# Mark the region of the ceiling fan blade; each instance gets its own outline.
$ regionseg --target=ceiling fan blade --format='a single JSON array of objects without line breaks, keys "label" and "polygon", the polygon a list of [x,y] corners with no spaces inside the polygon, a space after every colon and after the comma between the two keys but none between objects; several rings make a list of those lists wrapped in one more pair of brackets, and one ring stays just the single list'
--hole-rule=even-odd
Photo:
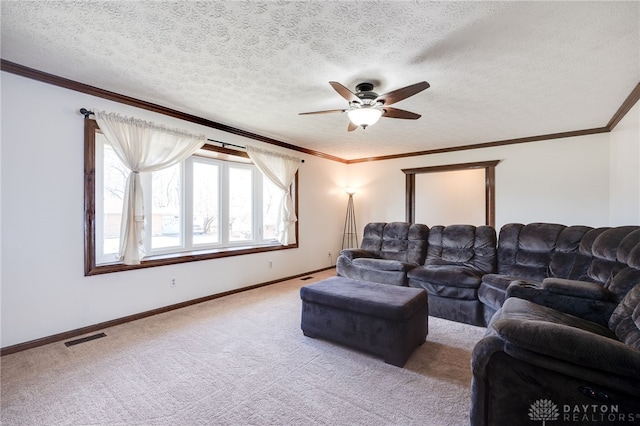
[{"label": "ceiling fan blade", "polygon": [[348,131],[349,132],[356,130],[359,126],[350,121],[349,120]]},{"label": "ceiling fan blade", "polygon": [[317,111],[311,112],[307,112],[299,113],[299,115],[303,115],[320,114],[324,114],[340,112],[344,112],[347,110],[345,109],[334,109],[332,110]]},{"label": "ceiling fan blade", "polygon": [[382,101],[386,105],[390,105],[400,101],[416,94],[430,87],[429,83],[423,81],[418,83],[395,90],[382,95],[378,96],[377,101]]},{"label": "ceiling fan blade", "polygon": [[382,117],[394,118],[405,119],[417,119],[421,117],[421,115],[408,111],[396,108],[388,107],[382,107],[383,112]]},{"label": "ceiling fan blade", "polygon": [[334,89],[339,94],[345,99],[350,102],[355,101],[360,102],[360,99],[352,92],[347,88],[341,84],[337,82],[333,81],[328,82]]}]

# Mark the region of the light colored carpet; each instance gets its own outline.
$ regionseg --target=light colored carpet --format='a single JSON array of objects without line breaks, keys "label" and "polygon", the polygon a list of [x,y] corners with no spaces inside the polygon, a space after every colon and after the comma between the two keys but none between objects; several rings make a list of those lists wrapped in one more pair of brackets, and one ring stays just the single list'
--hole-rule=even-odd
[{"label": "light colored carpet", "polygon": [[311,280],[296,279],[244,292],[104,330],[107,337],[68,347],[61,342],[6,356],[1,358],[1,425],[232,425],[265,424],[288,425],[304,424],[357,425],[462,425],[469,423],[470,373],[470,351],[483,334],[485,329],[430,317],[428,340],[415,351],[403,369],[386,364],[380,358],[323,340],[305,337],[300,330],[300,287],[336,274],[334,269],[314,274]]}]

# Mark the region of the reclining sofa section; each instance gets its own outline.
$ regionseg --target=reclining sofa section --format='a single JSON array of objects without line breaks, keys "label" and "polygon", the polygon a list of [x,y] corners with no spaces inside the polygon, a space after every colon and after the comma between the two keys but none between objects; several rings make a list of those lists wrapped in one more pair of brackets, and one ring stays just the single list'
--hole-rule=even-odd
[{"label": "reclining sofa section", "polygon": [[640,229],[637,225],[609,228],[593,228],[581,226],[566,226],[550,224],[508,224],[501,229],[498,250],[498,273],[483,276],[478,296],[485,306],[485,319],[488,324],[496,311],[501,308],[508,297],[515,296],[531,300],[539,304],[556,308],[562,306],[563,311],[606,325],[613,310],[635,284],[640,283],[640,270],[628,263],[631,251],[640,244]]},{"label": "reclining sofa section", "polygon": [[430,229],[429,234],[427,256],[424,264],[410,270],[407,274],[409,286],[426,289],[429,295],[430,315],[470,324],[484,326],[484,307],[478,297],[478,291],[483,275],[494,272],[496,263],[496,233],[494,228],[487,226],[451,225],[449,226],[435,226]]},{"label": "reclining sofa section", "polygon": [[426,225],[401,222],[394,222],[388,223],[379,222],[366,224],[364,230],[361,248],[343,249],[336,263],[337,275],[362,281],[403,286],[407,286],[407,272],[412,269],[424,263],[427,249],[429,229]]},{"label": "reclining sofa section", "polygon": [[[640,408],[640,284],[636,284],[617,306],[606,325],[599,324],[586,319],[515,297],[509,297],[492,318],[484,338],[477,343],[472,354],[472,392],[470,418],[471,426],[512,425],[531,425],[533,420],[554,420],[553,424],[599,424],[616,425],[637,424]],[[640,245],[635,249],[634,266],[640,269]]]}]

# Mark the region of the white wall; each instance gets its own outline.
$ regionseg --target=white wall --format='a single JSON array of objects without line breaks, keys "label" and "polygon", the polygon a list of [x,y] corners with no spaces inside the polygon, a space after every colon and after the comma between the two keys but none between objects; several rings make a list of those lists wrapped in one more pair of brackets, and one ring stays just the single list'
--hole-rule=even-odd
[{"label": "white wall", "polygon": [[640,224],[640,102],[636,104],[615,127],[610,134],[611,141],[610,156],[610,168],[611,172],[610,189],[611,200],[610,207],[611,225]]},{"label": "white wall", "polygon": [[[299,274],[331,266],[327,253],[330,249],[336,256],[340,248],[344,219],[343,190],[347,165],[295,152],[287,152],[306,159],[299,172],[299,248],[88,277],[83,273],[84,219],[83,192],[83,118],[78,111],[83,107],[113,111],[204,134],[211,138],[243,145],[247,140],[208,128],[2,72],[2,76],[1,217],[2,240],[1,245],[1,313],[2,327],[1,346],[5,347],[192,299]],[[177,288],[169,288],[169,277],[176,277]],[[274,268],[267,268],[271,259]]]},{"label": "white wall", "polygon": [[609,224],[609,134],[593,135],[495,147],[373,162],[349,164],[349,183],[358,190],[355,201],[357,222],[360,234],[365,224],[372,221],[401,221],[405,219],[405,176],[401,169],[484,161],[501,160],[496,167],[496,224],[498,228],[507,223],[551,222],[595,226],[605,226]]},{"label": "white wall", "polygon": [[481,225],[485,223],[486,197],[485,168],[461,170],[432,173],[415,174],[415,212],[414,221],[418,223],[431,223],[443,225],[466,223],[476,225]]}]

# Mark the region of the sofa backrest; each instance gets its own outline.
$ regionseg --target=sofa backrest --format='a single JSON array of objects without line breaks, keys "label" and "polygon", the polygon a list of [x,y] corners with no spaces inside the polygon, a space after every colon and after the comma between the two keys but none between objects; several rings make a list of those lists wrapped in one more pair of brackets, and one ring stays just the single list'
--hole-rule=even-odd
[{"label": "sofa backrest", "polygon": [[634,285],[640,283],[640,226],[623,226],[606,229],[595,238],[588,253],[589,246],[581,247],[582,254],[590,254],[592,258],[590,264],[583,277],[578,279],[599,283],[612,292],[618,300],[622,300]]},{"label": "sofa backrest", "polygon": [[392,222],[388,223],[380,222],[373,222],[365,225],[361,248],[368,251],[378,258],[401,261],[418,265],[423,264],[426,256],[429,232],[429,228],[425,225],[421,224],[413,224],[405,222]]},{"label": "sofa backrest", "polygon": [[640,349],[640,283],[634,286],[626,295],[618,305],[609,319],[609,328],[615,333],[619,340],[637,349]]},{"label": "sofa backrest", "polygon": [[528,279],[540,281],[549,276],[549,267],[558,240],[562,232],[567,228],[565,225],[548,223],[535,223],[527,224],[511,223],[503,226],[499,233],[497,253],[497,269],[499,274],[516,276]]},{"label": "sofa backrest", "polygon": [[621,300],[636,283],[640,282],[640,267],[631,266],[635,246],[640,245],[640,226],[628,226],[592,228],[587,226],[569,226],[547,223],[534,223],[525,225],[514,223],[503,226],[500,231],[498,245],[498,273],[517,276],[538,281],[551,277],[585,281],[597,283],[610,290],[615,300]]},{"label": "sofa backrest", "polygon": [[496,259],[496,246],[497,240],[495,228],[488,226],[477,226],[462,224],[445,226],[435,226],[430,228],[429,235],[427,253],[425,264],[456,264],[470,267],[485,273],[491,273],[495,271]]},{"label": "sofa backrest", "polygon": [[562,230],[556,242],[555,250],[553,251],[549,267],[549,276],[559,278],[577,280],[584,276],[590,264],[592,259],[591,255],[581,253],[579,249],[583,240],[587,240],[592,241],[601,231],[588,226],[569,226]]},{"label": "sofa backrest", "polygon": [[381,250],[383,231],[386,223],[382,222],[373,222],[367,224],[364,229],[363,234],[363,238],[361,244],[361,248],[368,251],[377,256]]}]

